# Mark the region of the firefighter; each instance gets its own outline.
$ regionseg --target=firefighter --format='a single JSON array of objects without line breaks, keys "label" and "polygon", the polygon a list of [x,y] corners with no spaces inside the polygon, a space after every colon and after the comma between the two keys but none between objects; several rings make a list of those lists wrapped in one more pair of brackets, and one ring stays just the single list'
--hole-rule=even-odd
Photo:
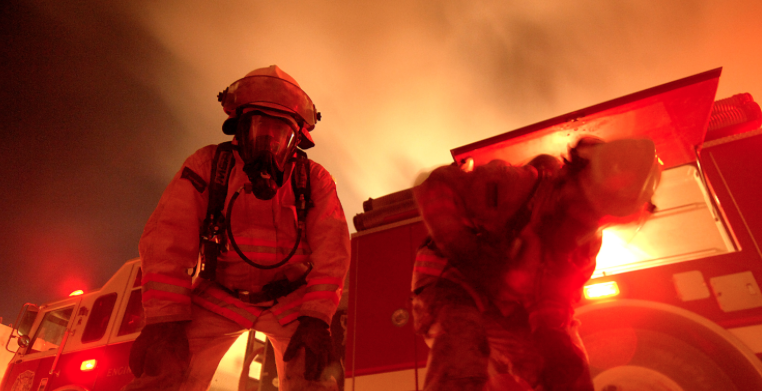
[{"label": "firefighter", "polygon": [[[188,158],[169,184],[145,227],[139,246],[142,263],[142,295],[146,324],[131,350],[130,367],[136,378],[123,390],[206,390],[223,355],[244,330],[257,330],[266,334],[274,349],[280,390],[337,390],[337,385],[329,370],[333,348],[329,327],[339,302],[349,262],[349,237],[347,224],[331,175],[319,164],[307,159],[302,150],[315,146],[310,132],[321,117],[308,96],[291,76],[274,66],[253,70],[217,96],[229,118],[223,123],[223,132],[234,137],[231,143],[203,147]],[[192,279],[202,252],[201,278]]]},{"label": "firefighter", "polygon": [[564,161],[542,154],[523,166],[511,166],[498,159],[467,172],[454,165],[437,168],[420,186],[414,187],[414,195],[430,235],[416,256],[412,282],[415,331],[422,335],[431,349],[425,383],[426,391],[521,390],[552,390],[593,391],[586,353],[578,333],[572,305],[580,299],[582,287],[595,270],[595,258],[601,246],[600,228],[609,221],[626,221],[646,215],[651,208],[650,199],[660,178],[660,166],[651,140],[619,140],[606,143],[592,138],[584,138],[573,147]]}]

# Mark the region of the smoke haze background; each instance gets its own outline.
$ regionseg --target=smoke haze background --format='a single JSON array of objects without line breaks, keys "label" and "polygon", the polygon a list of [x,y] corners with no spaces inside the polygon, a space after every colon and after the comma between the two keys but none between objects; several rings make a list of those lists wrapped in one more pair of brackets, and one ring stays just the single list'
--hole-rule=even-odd
[{"label": "smoke haze background", "polygon": [[76,289],[96,290],[127,260],[136,257],[139,237],[165,186],[188,155],[204,145],[228,140],[220,129],[224,116],[215,94],[254,68],[276,64],[295,77],[324,116],[312,134],[317,145],[307,153],[333,173],[352,232],[351,218],[362,211],[361,201],[411,187],[418,174],[451,162],[450,149],[637,91],[714,68],[724,66],[717,99],[748,91],[762,102],[762,75],[759,71],[762,3],[754,0],[714,0],[531,1],[480,0],[298,1],[73,1],[6,0],[0,6],[2,135],[0,159],[0,224],[0,316],[5,324],[13,322],[23,302],[44,303],[64,296]]}]

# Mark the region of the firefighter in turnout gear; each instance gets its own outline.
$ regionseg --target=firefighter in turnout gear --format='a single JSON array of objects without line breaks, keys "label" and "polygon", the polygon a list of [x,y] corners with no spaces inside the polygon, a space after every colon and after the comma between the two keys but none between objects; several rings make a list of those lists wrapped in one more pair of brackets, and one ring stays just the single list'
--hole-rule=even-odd
[{"label": "firefighter in turnout gear", "polygon": [[651,140],[621,140],[605,143],[597,139],[585,138],[578,142],[563,161],[548,155],[540,155],[524,166],[511,166],[498,159],[467,172],[454,165],[437,168],[413,193],[430,236],[417,253],[412,282],[415,327],[431,348],[425,382],[425,391],[538,390],[593,391],[586,353],[578,334],[572,305],[580,299],[581,289],[595,269],[595,258],[601,246],[601,228],[609,221],[645,217],[651,208],[650,199],[660,178],[660,166]]},{"label": "firefighter in turnout gear", "polygon": [[[223,125],[223,132],[234,137],[232,142],[204,147],[189,157],[166,189],[145,228],[139,246],[142,263],[142,293],[146,325],[133,346],[129,365],[136,378],[123,390],[206,390],[224,353],[246,329],[262,331],[273,344],[280,390],[337,390],[336,382],[325,370],[333,360],[329,325],[338,305],[349,264],[350,252],[348,227],[331,175],[320,165],[308,159],[302,150],[315,146],[310,134],[321,115],[295,80],[276,66],[257,69],[231,84],[218,98],[229,117]],[[200,253],[202,262],[199,278],[193,279]]]}]

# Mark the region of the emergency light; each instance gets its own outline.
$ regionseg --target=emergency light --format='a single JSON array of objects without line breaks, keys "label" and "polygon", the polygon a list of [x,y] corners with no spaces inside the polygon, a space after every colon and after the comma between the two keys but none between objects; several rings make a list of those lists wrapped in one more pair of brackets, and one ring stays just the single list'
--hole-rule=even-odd
[{"label": "emergency light", "polygon": [[69,294],[70,298],[71,296],[75,296],[82,295],[84,293],[83,290],[75,290]]},{"label": "emergency light", "polygon": [[89,359],[91,360],[87,360],[83,361],[80,367],[81,371],[85,372],[88,371],[95,369],[97,362],[95,359]]},{"label": "emergency light", "polygon": [[594,300],[606,298],[611,297],[618,295],[620,291],[616,282],[614,281],[607,281],[609,282],[598,283],[584,286],[584,294],[586,298],[590,300]]}]

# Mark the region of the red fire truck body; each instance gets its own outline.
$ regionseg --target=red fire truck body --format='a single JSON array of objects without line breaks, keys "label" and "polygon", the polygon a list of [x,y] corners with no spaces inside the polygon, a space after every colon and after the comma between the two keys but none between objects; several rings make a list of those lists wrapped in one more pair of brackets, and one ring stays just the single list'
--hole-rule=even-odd
[{"label": "red fire truck body", "polygon": [[[455,163],[479,165],[498,157],[516,165],[539,153],[563,154],[577,138],[587,134],[609,140],[625,137],[648,137],[654,140],[666,171],[654,201],[658,210],[645,224],[604,232],[604,245],[597,270],[589,284],[592,293],[577,308],[597,390],[762,390],[762,301],[759,286],[762,279],[762,182],[757,179],[762,162],[762,137],[760,107],[748,98],[741,101],[757,110],[726,122],[723,116],[734,115],[734,104],[724,114],[722,101],[713,102],[721,72],[717,69],[597,105],[453,150]],[[344,389],[362,391],[387,390],[417,390],[422,388],[428,348],[413,332],[409,304],[410,279],[415,252],[427,234],[407,190],[370,206],[362,216],[356,216],[349,279]],[[0,391],[116,391],[133,378],[128,367],[129,348],[142,327],[140,263],[138,259],[127,262],[100,290],[42,305],[26,304],[14,325],[13,336],[22,346],[15,353],[0,384]],[[268,384],[259,389],[278,389]]]},{"label": "red fire truck body", "polygon": [[[759,177],[762,166],[762,114],[748,93],[714,102],[721,69],[716,69],[613,100],[452,150],[454,161],[463,167],[484,164],[497,158],[519,166],[542,152],[560,156],[583,135],[607,140],[646,137],[654,141],[664,169],[661,183],[653,199],[657,211],[646,222],[606,229],[597,268],[575,312],[582,323],[580,332],[587,347],[596,390],[762,390],[762,297],[759,287],[762,282],[762,182]],[[428,348],[412,329],[409,294],[414,254],[428,232],[416,212],[409,190],[366,201],[364,213],[355,217],[350,275],[346,367],[347,390],[422,390]]]},{"label": "red fire truck body", "polygon": [[19,391],[67,390],[71,391],[100,390],[105,391],[118,390],[133,378],[128,366],[129,349],[142,327],[141,280],[139,259],[125,263],[114,276],[98,291],[71,297],[55,302],[38,306],[31,304],[25,305],[14,327],[15,336],[21,346],[9,363],[0,390]]},{"label": "red fire truck body", "polygon": [[[22,308],[5,348],[18,347],[8,365],[0,387],[0,391],[117,391],[134,378],[128,364],[131,346],[144,325],[142,302],[140,259],[134,259],[125,263],[100,290],[69,297],[65,299],[42,305],[27,304]],[[219,391],[257,390],[264,391],[277,390],[277,376],[274,358],[268,352],[272,349],[262,333],[243,333],[224,356],[212,380],[213,389]]]}]

